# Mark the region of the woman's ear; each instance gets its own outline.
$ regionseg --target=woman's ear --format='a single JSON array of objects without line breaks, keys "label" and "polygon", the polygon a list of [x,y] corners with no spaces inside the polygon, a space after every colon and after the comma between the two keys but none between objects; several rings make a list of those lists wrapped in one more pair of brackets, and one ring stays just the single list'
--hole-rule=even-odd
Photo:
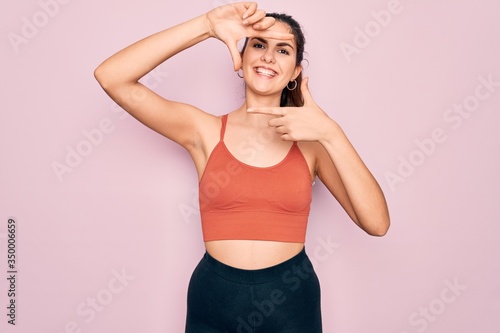
[{"label": "woman's ear", "polygon": [[302,71],[302,67],[303,66],[299,65],[295,67],[293,76],[293,80],[294,80],[299,76]]}]

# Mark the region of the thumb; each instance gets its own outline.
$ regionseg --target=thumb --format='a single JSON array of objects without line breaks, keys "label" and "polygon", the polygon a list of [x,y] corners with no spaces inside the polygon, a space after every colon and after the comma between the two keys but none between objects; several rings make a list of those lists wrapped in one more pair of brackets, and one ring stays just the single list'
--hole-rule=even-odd
[{"label": "thumb", "polygon": [[301,92],[303,96],[304,101],[304,105],[309,104],[314,102],[308,86],[309,81],[309,77],[307,77],[303,79],[301,83]]},{"label": "thumb", "polygon": [[234,66],[234,70],[237,71],[241,68],[241,56],[239,50],[238,50],[236,42],[232,43],[228,43],[227,46],[231,55]]}]

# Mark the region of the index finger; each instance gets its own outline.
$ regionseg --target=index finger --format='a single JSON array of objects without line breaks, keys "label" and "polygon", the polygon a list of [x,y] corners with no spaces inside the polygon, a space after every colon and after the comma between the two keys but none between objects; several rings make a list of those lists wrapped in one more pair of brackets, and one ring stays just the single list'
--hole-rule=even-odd
[{"label": "index finger", "polygon": [[260,32],[254,36],[250,36],[253,37],[260,36],[264,38],[275,39],[286,40],[290,40],[294,39],[294,35],[290,33],[285,33],[269,30],[265,30]]},{"label": "index finger", "polygon": [[286,108],[280,107],[249,107],[248,109],[247,107],[247,112],[251,113],[266,114],[271,115],[282,116],[286,114]]},{"label": "index finger", "polygon": [[246,19],[254,13],[255,13],[256,10],[258,5],[254,2],[249,2],[251,3],[245,3],[245,6],[247,9],[241,18]]},{"label": "index finger", "polygon": [[294,38],[293,34],[289,32],[282,32],[271,29],[275,24],[276,20],[272,17],[265,17],[251,26],[256,31],[255,35],[250,37],[255,37],[259,36],[265,38],[289,40]]}]

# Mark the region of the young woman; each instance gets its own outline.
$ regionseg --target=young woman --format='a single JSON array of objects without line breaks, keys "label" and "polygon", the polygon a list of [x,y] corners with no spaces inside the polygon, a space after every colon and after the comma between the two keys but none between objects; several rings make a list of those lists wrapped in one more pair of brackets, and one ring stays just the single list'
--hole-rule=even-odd
[{"label": "young woman", "polygon": [[[356,224],[370,235],[383,236],[389,227],[389,215],[384,196],[378,184],[346,137],[338,124],[316,105],[308,89],[308,79],[302,80],[302,63],[305,39],[299,25],[291,16],[280,14],[267,14],[254,3],[234,3],[219,7],[205,14],[141,40],[107,59],[95,71],[95,76],[108,95],[142,123],[184,147],[192,157],[198,172],[201,220],[206,252],[193,274],[189,285],[186,332],[302,332],[322,332],[319,283],[304,248],[305,234],[311,199],[312,182],[317,175]],[[211,115],[193,106],[165,99],[138,82],[140,78],[174,55],[208,38],[217,38],[227,45],[234,63],[234,68],[245,81],[246,99],[241,107],[222,117]],[[244,50],[238,51],[237,42],[246,37]],[[248,143],[256,149],[241,149]]]}]

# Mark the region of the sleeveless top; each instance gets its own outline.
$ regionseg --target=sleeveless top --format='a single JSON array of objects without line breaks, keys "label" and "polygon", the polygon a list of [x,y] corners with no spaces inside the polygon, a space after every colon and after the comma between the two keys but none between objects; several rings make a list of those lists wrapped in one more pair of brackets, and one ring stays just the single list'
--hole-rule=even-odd
[{"label": "sleeveless top", "polygon": [[229,151],[223,141],[227,120],[227,114],[222,117],[220,140],[209,157],[204,171],[199,183],[199,200],[203,237],[204,241],[221,240],[263,240],[289,242],[305,242],[306,229],[312,198],[312,181],[309,169],[306,161],[296,142],[294,142],[285,158],[278,164],[268,167],[258,167],[245,164],[234,157]]}]

